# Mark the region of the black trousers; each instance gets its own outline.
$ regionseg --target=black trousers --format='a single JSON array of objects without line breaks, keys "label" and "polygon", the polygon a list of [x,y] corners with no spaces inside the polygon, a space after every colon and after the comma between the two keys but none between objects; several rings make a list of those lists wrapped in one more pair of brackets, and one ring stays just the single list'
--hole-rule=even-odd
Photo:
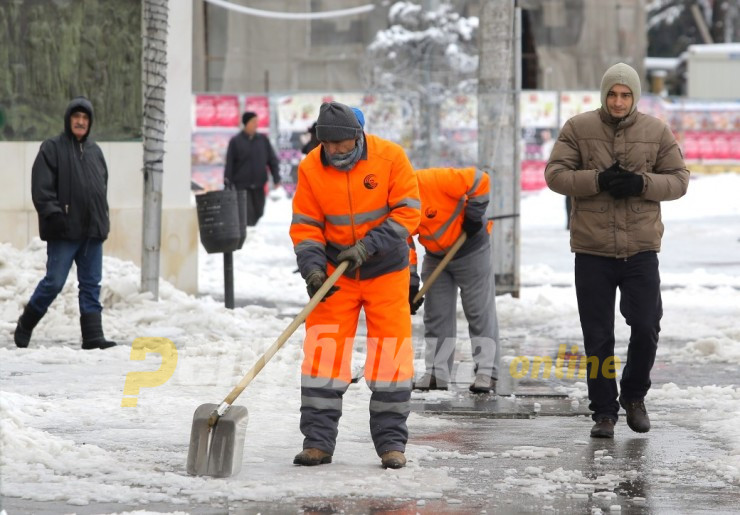
[{"label": "black trousers", "polygon": [[587,380],[589,398],[594,420],[605,415],[616,421],[619,408],[616,379],[603,372],[603,361],[614,355],[615,339],[614,333],[616,288],[621,292],[620,310],[631,330],[626,363],[623,368],[620,384],[622,398],[626,400],[642,400],[651,386],[650,374],[656,355],[662,310],[658,257],[655,251],[640,253],[626,259],[617,259],[578,253],[575,257],[575,282],[577,299],[586,355],[598,358],[598,371],[592,375],[593,360],[588,361]]},{"label": "black trousers", "polygon": [[251,227],[255,226],[264,213],[265,201],[265,192],[263,187],[259,188],[247,188],[247,225]]}]

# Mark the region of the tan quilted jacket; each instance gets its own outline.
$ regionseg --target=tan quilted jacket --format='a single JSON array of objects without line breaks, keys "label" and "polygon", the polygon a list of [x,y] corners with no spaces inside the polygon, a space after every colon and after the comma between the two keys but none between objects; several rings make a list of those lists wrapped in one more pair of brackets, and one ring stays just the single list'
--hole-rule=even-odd
[{"label": "tan quilted jacket", "polygon": [[[626,258],[643,251],[659,251],[663,232],[659,202],[681,198],[687,191],[689,176],[679,147],[669,127],[659,119],[636,111],[620,121],[611,117],[604,109],[600,109],[575,116],[566,122],[553,149],[545,171],[546,182],[553,191],[573,197],[570,225],[571,229],[571,251],[617,258]],[[616,159],[624,169],[644,175],[644,187],[641,196],[616,200],[607,192],[600,192],[597,177],[599,172],[609,167]]]}]

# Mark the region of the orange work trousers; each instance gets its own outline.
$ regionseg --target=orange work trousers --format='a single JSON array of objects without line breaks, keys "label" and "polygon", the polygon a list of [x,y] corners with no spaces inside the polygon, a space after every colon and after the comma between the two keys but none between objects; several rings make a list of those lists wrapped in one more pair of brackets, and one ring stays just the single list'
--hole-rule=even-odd
[{"label": "orange work trousers", "polygon": [[[351,382],[351,367],[352,349],[359,319],[360,310],[364,309],[367,328],[367,351],[364,376],[372,392],[370,407],[370,421],[371,435],[379,455],[390,450],[404,451],[408,435],[406,421],[409,411],[411,384],[413,376],[413,355],[410,310],[408,301],[409,269],[404,269],[374,278],[361,280],[342,276],[336,283],[339,290],[319,304],[307,318],[302,377],[301,431],[304,435],[304,448],[317,448],[333,454],[336,441],[338,423],[342,408],[342,397]],[[331,264],[327,273],[334,272]]]}]

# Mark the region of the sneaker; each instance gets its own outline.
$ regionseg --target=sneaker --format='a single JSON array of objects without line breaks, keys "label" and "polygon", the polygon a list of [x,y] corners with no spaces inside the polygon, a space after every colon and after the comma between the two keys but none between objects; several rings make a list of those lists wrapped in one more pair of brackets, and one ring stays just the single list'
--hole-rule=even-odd
[{"label": "sneaker", "polygon": [[433,374],[427,373],[422,376],[423,377],[414,383],[411,389],[421,391],[438,390],[447,391],[448,389],[446,382],[442,381],[438,381],[436,377]]},{"label": "sneaker", "polygon": [[393,450],[385,452],[381,456],[381,463],[383,468],[388,469],[399,469],[405,467],[406,463],[406,459],[404,453],[400,451]]},{"label": "sneaker", "polygon": [[319,449],[313,448],[306,448],[294,457],[293,465],[314,466],[324,464],[328,464],[332,462],[332,455]]},{"label": "sneaker", "polygon": [[608,417],[601,417],[596,420],[596,422],[592,428],[590,434],[591,437],[596,438],[613,438],[614,434],[614,429],[615,421]]},{"label": "sneaker", "polygon": [[645,433],[650,431],[650,421],[643,400],[627,401],[623,399],[620,394],[619,403],[625,410],[627,424],[632,431],[639,433]]},{"label": "sneaker", "polygon": [[496,393],[497,380],[483,374],[477,374],[473,383],[469,387],[470,392],[477,394]]}]

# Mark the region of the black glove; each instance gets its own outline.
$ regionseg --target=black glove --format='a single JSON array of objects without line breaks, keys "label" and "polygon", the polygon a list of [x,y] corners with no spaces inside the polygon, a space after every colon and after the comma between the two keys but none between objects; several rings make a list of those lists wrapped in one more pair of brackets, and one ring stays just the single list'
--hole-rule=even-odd
[{"label": "black glove", "polygon": [[644,186],[644,179],[642,175],[630,172],[622,173],[611,181],[609,192],[616,199],[622,199],[631,196],[639,196],[642,194]]},{"label": "black glove", "polygon": [[410,285],[409,290],[409,299],[410,311],[412,315],[417,313],[418,309],[420,308],[424,301],[424,297],[422,297],[416,302],[414,302],[414,298],[415,298],[419,291],[419,285]]},{"label": "black glove", "polygon": [[463,221],[462,228],[466,235],[470,238],[476,234],[481,230],[483,226],[483,222],[481,220],[477,220],[471,219],[464,215]]},{"label": "black glove", "polygon": [[349,271],[353,271],[360,267],[367,259],[369,255],[365,246],[362,241],[358,241],[355,245],[340,252],[337,257],[337,261],[341,262],[345,261],[349,261],[350,263]]},{"label": "black glove", "polygon": [[[325,271],[318,269],[310,272],[306,278],[306,282],[308,295],[312,298],[321,287],[327,281],[327,275]],[[336,286],[332,286],[320,302],[323,302],[340,288]]]},{"label": "black glove", "polygon": [[619,174],[621,169],[618,161],[614,161],[616,162],[603,171],[599,172],[597,179],[600,192],[601,191],[610,191],[611,187],[612,181]]},{"label": "black glove", "polygon": [[56,236],[60,236],[64,234],[66,230],[65,216],[59,212],[55,212],[46,219],[49,232]]}]

